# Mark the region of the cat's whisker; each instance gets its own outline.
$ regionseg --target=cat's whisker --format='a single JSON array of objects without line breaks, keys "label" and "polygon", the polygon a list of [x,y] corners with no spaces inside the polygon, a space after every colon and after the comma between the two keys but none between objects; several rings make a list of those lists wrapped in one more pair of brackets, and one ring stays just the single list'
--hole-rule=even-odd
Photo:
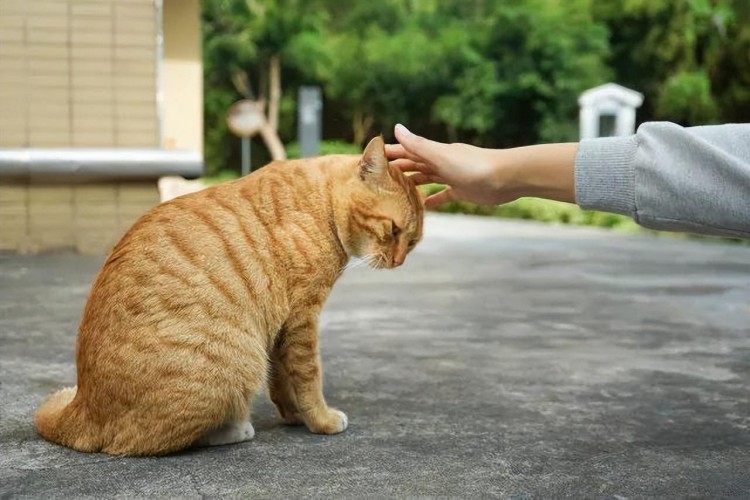
[{"label": "cat's whisker", "polygon": [[376,255],[365,255],[365,256],[353,258],[349,263],[342,268],[342,272],[347,270],[356,268],[366,264],[372,264],[372,260]]},{"label": "cat's whisker", "polygon": [[377,263],[379,259],[378,255],[373,254],[373,255],[368,256],[368,266],[372,268],[377,268]]},{"label": "cat's whisker", "polygon": [[385,260],[385,256],[383,254],[379,254],[378,257],[377,262],[375,266],[377,268],[381,268],[383,265]]}]

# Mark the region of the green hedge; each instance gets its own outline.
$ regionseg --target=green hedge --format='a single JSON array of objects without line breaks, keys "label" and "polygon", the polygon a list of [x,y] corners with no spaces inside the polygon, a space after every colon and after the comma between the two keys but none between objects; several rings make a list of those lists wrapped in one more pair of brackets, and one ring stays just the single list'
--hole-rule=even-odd
[{"label": "green hedge", "polygon": [[[336,140],[321,141],[319,155],[340,154],[359,154],[363,151],[359,146],[344,141]],[[300,158],[300,145],[296,142],[291,142],[286,147],[287,157],[290,159]]]},{"label": "green hedge", "polygon": [[[643,229],[631,219],[624,216],[594,211],[584,210],[572,204],[533,198],[522,198],[513,202],[498,206],[478,205],[466,202],[449,202],[439,207],[437,211],[441,212],[496,216],[506,218],[534,220],[555,223],[604,227],[627,231],[637,231]],[[424,187],[429,195],[438,191],[444,187],[435,183]]]},{"label": "green hedge", "polygon": [[442,212],[497,216],[497,217],[534,220],[555,223],[604,227],[627,231],[636,231],[642,229],[632,219],[619,215],[593,211],[583,210],[574,205],[565,203],[531,198],[523,198],[501,206],[485,206],[462,202],[450,202],[440,207],[437,211]]}]

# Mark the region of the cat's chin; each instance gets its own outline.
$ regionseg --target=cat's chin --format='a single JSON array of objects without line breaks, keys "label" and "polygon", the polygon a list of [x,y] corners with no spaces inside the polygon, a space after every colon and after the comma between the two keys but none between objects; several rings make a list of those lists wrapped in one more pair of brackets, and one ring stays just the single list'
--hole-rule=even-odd
[{"label": "cat's chin", "polygon": [[389,265],[389,262],[385,259],[381,259],[370,263],[370,267],[373,269],[392,269],[396,267],[398,267],[390,263]]}]

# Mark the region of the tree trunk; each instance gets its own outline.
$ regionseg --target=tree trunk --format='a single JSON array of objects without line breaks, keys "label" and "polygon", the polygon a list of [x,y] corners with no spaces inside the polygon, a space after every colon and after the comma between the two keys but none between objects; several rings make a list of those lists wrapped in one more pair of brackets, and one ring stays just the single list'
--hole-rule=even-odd
[{"label": "tree trunk", "polygon": [[355,144],[362,146],[367,138],[369,131],[372,126],[374,119],[370,116],[365,114],[361,109],[357,108],[354,112],[352,119],[352,123],[353,139]]},{"label": "tree trunk", "polygon": [[269,82],[270,86],[269,93],[268,120],[269,126],[276,132],[278,132],[279,111],[281,95],[280,68],[280,60],[278,54],[275,54],[271,56],[269,63]]},{"label": "tree trunk", "polygon": [[273,160],[286,160],[286,152],[276,130],[274,129],[268,123],[260,129],[260,134],[270,153]]}]

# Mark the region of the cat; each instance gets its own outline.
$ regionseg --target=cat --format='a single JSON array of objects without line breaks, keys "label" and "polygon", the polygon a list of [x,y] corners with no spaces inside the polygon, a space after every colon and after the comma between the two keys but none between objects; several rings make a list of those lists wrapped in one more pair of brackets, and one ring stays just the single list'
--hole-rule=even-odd
[{"label": "cat", "polygon": [[322,393],[317,324],[319,313],[333,285],[352,256],[363,257],[374,268],[397,268],[422,237],[424,201],[414,183],[386,160],[382,137],[375,137],[361,155],[334,155],[308,159],[273,162],[248,176],[167,201],[146,212],[113,248],[92,286],[77,336],[77,386],[56,391],[35,413],[36,428],[44,439],[84,452],[102,452],[114,455],[166,455],[194,445],[218,445],[245,441],[255,436],[248,412],[252,396],[267,384],[271,398],[285,424],[305,426],[314,433],[332,434],[344,431],[349,423],[344,413],[328,407]]}]

